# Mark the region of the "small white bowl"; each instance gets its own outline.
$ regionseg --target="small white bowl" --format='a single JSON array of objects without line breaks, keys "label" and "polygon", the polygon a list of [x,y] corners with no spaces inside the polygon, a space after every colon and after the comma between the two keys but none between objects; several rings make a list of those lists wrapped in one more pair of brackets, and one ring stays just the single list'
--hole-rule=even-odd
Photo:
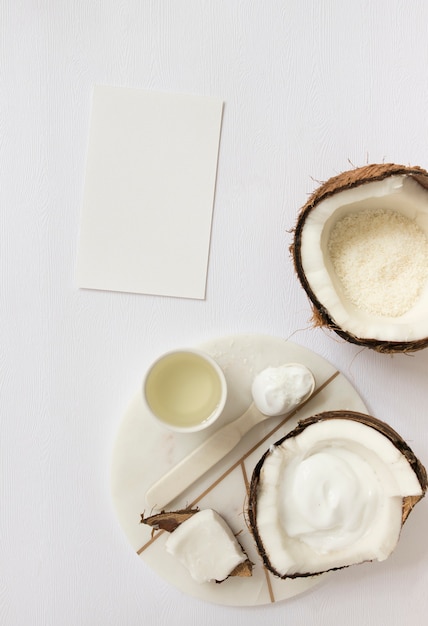
[{"label": "small white bowl", "polygon": [[156,359],[147,372],[143,381],[143,397],[146,407],[151,414],[160,424],[174,431],[191,433],[202,430],[212,425],[222,413],[225,405],[227,394],[227,385],[223,371],[214,359],[202,351],[185,348],[168,352]]}]

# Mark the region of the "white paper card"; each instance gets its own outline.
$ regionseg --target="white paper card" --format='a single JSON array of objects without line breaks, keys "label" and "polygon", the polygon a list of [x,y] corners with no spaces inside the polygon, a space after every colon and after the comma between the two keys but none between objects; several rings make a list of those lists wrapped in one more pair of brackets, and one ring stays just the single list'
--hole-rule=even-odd
[{"label": "white paper card", "polygon": [[81,225],[77,270],[78,287],[203,299],[205,295],[223,102],[212,97],[161,93],[133,89],[98,86],[94,88]]}]

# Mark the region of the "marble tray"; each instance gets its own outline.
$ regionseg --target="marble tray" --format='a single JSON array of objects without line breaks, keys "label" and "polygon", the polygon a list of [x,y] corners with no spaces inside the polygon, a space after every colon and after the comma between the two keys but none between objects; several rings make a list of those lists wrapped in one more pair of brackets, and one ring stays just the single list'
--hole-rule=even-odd
[{"label": "marble tray", "polygon": [[[183,592],[203,600],[222,605],[245,606],[262,605],[284,600],[306,591],[324,579],[326,575],[309,578],[284,581],[273,576],[264,568],[247,525],[245,512],[248,486],[255,465],[267,448],[294,427],[299,420],[325,410],[344,409],[368,411],[358,393],[343,375],[321,357],[306,348],[281,338],[263,335],[238,335],[215,339],[198,346],[214,357],[224,371],[228,385],[228,398],[224,412],[218,422],[202,433],[185,434],[170,432],[155,422],[145,411],[139,389],[121,419],[113,451],[111,470],[111,490],[114,506],[119,522],[131,545],[137,554],[153,572]],[[186,571],[164,548],[167,533],[159,531],[152,536],[150,528],[140,523],[141,512],[147,516],[154,512],[146,509],[145,493],[149,486],[219,427],[239,416],[251,403],[251,383],[256,373],[269,366],[277,366],[288,362],[300,362],[310,368],[316,380],[316,387],[313,396],[288,418],[272,418],[257,426],[247,434],[236,448],[167,507],[171,511],[191,505],[201,508],[213,508],[225,518],[255,565],[252,578],[229,578],[221,584],[212,583],[196,584]]]}]

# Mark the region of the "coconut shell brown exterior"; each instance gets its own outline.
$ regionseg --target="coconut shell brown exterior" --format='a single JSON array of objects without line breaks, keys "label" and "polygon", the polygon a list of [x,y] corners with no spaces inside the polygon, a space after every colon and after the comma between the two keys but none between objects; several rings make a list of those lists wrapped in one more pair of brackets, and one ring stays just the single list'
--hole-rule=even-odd
[{"label": "coconut shell brown exterior", "polygon": [[331,178],[320,186],[310,197],[300,211],[294,233],[294,239],[290,248],[296,273],[301,284],[312,304],[314,326],[327,327],[348,342],[369,348],[382,353],[394,353],[413,352],[428,347],[428,337],[410,342],[400,342],[383,341],[367,337],[358,337],[338,326],[328,311],[318,299],[308,282],[303,269],[301,255],[301,236],[308,215],[319,203],[329,197],[346,190],[372,182],[379,181],[394,175],[405,175],[410,177],[423,187],[428,190],[428,172],[418,166],[411,167],[393,164],[372,164],[348,171]]},{"label": "coconut shell brown exterior", "polygon": [[[322,421],[336,419],[343,419],[356,421],[376,430],[388,438],[405,457],[413,470],[421,486],[422,495],[404,497],[402,505],[402,525],[404,524],[413,508],[425,495],[428,486],[427,473],[425,468],[399,434],[386,423],[369,415],[352,411],[339,410],[320,413],[299,422],[298,426],[274,444],[274,446],[279,446],[287,439],[295,437],[308,427]],[[280,578],[296,578],[307,577],[321,574],[326,572],[303,572],[291,575],[281,576],[272,565],[264,548],[263,542],[259,534],[257,524],[257,513],[258,491],[261,471],[265,460],[271,452],[269,448],[257,464],[253,472],[249,490],[248,508],[247,512],[249,525],[257,546],[258,551],[266,568]]]}]

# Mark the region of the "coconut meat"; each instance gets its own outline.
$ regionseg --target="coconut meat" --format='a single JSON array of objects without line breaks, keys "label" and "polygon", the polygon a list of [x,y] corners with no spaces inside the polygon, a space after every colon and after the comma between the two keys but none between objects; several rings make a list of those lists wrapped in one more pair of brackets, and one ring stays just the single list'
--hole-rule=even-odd
[{"label": "coconut meat", "polygon": [[192,578],[198,583],[213,581],[223,581],[240,564],[244,562],[247,558],[231,529],[224,519],[215,511],[211,509],[206,509],[198,512],[179,525],[169,536],[165,544],[166,551],[178,559],[189,572]]},{"label": "coconut meat", "polygon": [[[423,284],[415,302],[408,310],[397,316],[368,312],[352,303],[346,296],[341,282],[334,268],[329,251],[330,236],[335,226],[341,219],[367,209],[373,211],[386,210],[398,213],[412,222],[428,240],[428,191],[410,177],[399,175],[368,183],[334,194],[321,201],[308,213],[302,233],[301,242],[301,258],[302,268],[311,289],[317,299],[328,312],[335,323],[344,330],[358,337],[367,337],[388,341],[411,341],[428,336],[428,318],[425,313],[428,306],[428,280]],[[428,277],[428,259],[422,261]],[[397,298],[405,299],[406,294],[397,294]],[[377,251],[373,249],[371,254],[376,255]],[[410,248],[409,257],[414,252]]]},{"label": "coconut meat", "polygon": [[321,421],[312,425],[294,437],[286,438],[281,444],[272,447],[263,463],[258,484],[256,525],[265,553],[275,571],[282,576],[313,574],[369,560],[384,560],[392,553],[399,539],[402,517],[402,497],[422,494],[421,486],[408,461],[389,439],[374,429],[358,422],[344,419]]}]

